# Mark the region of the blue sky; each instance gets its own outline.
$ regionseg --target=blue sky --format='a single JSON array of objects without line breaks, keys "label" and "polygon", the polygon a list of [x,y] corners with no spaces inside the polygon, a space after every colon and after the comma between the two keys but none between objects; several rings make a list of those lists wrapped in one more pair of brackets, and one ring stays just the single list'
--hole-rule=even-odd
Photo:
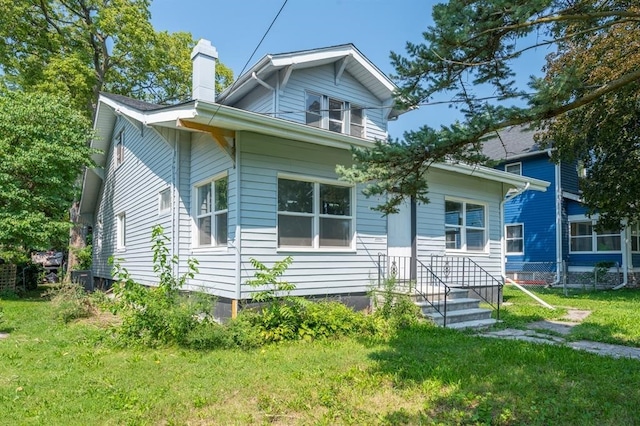
[{"label": "blue sky", "polygon": [[[217,48],[220,60],[234,71],[234,76],[238,76],[247,62],[249,67],[266,54],[309,49],[347,43],[352,43],[380,69],[388,75],[395,73],[388,56],[391,51],[402,53],[407,41],[418,42],[422,40],[421,33],[432,23],[431,10],[436,1],[430,0],[289,0],[266,37],[250,61],[250,57],[285,0],[154,0],[151,5],[152,23],[157,30],[190,32],[196,39],[207,38]],[[418,110],[407,113],[388,126],[392,137],[401,137],[403,131],[416,129],[424,123],[433,127],[453,122],[458,115],[455,109],[444,106],[424,106]],[[524,79],[541,69],[544,52],[535,52],[521,63],[519,78]]]}]

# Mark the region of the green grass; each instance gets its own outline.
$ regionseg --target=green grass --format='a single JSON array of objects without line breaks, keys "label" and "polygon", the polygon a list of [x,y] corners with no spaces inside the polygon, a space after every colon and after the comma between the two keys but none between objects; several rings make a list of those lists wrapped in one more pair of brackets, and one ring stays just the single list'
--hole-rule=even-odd
[{"label": "green grass", "polygon": [[549,320],[560,319],[567,314],[568,309],[590,310],[591,314],[580,323],[573,328],[568,338],[572,340],[586,340],[640,347],[640,291],[636,290],[600,291],[592,291],[572,290],[565,296],[562,289],[529,289],[548,303],[557,308],[553,311],[543,307],[527,295],[511,286],[505,286],[504,291],[504,301],[508,303],[501,310],[502,327],[509,327],[522,328],[528,323],[545,319]]},{"label": "green grass", "polygon": [[[608,358],[560,347],[478,337],[450,330],[422,326],[406,329],[386,343],[373,343],[356,339],[275,345],[251,351],[229,350],[199,352],[172,347],[156,349],[121,349],[110,343],[109,332],[89,320],[65,325],[55,320],[50,302],[37,299],[0,301],[6,315],[0,330],[10,332],[10,338],[0,340],[0,425],[19,425],[222,424],[510,424],[517,425],[634,424],[637,420],[637,403],[640,399],[640,361]],[[615,305],[627,306],[625,297],[638,301],[634,293],[615,293],[623,299],[601,299],[578,295],[567,298],[554,294],[542,295],[552,303],[575,307],[592,306],[597,320],[596,309],[613,310]],[[507,291],[509,301],[516,302],[521,296]],[[540,316],[534,308],[525,308],[529,317]],[[511,307],[505,316],[516,318],[515,308]]]}]

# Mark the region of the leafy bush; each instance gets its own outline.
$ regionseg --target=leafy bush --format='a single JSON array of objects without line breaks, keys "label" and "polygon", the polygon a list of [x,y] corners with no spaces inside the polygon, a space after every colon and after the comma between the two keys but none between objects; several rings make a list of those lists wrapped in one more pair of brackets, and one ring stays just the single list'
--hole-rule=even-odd
[{"label": "leafy bush", "polygon": [[69,247],[76,257],[77,263],[74,267],[74,270],[87,270],[91,269],[92,261],[92,246],[93,245],[89,244],[84,247],[80,248],[76,247]]},{"label": "leafy bush", "polygon": [[45,292],[44,296],[49,297],[52,303],[54,315],[56,319],[66,323],[76,319],[85,318],[89,317],[94,314],[96,310],[90,298],[87,294],[82,286],[76,283],[65,283],[52,288]]},{"label": "leafy bush", "polygon": [[419,320],[420,316],[420,308],[411,300],[409,296],[397,290],[396,282],[394,278],[389,278],[384,281],[382,289],[376,293],[382,298],[374,297],[374,315],[379,317],[388,322],[391,327],[395,329],[402,328],[416,324]]},{"label": "leafy bush", "polygon": [[161,226],[155,226],[152,231],[153,269],[160,279],[157,287],[146,287],[134,281],[126,270],[118,261],[114,262],[114,274],[117,282],[114,286],[116,301],[113,306],[113,312],[121,315],[122,323],[118,330],[125,343],[135,343],[151,346],[172,343],[184,344],[192,329],[197,328],[199,323],[213,321],[209,316],[212,306],[213,300],[207,296],[194,294],[188,295],[181,294],[180,290],[189,278],[193,278],[198,271],[196,259],[188,259],[188,271],[180,277],[174,277],[171,266],[178,263],[178,256],[170,256],[167,246],[168,239],[164,234]]}]

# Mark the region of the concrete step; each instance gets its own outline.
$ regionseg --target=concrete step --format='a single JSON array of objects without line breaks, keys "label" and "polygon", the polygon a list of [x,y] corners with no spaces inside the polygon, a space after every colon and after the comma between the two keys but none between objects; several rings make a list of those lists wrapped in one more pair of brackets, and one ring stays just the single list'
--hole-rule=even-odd
[{"label": "concrete step", "polygon": [[[451,327],[451,324],[478,320],[491,319],[492,310],[481,308],[474,308],[470,309],[447,312],[447,327]],[[443,315],[438,313],[432,313],[425,316],[431,318],[437,325],[442,326],[444,321]]]},{"label": "concrete step", "polygon": [[[446,294],[444,289],[439,287],[428,287],[423,289],[416,289],[415,292],[416,294],[415,299],[417,302],[424,301],[424,297],[421,296],[421,294],[425,294],[430,300],[435,301],[444,300]],[[470,292],[466,289],[458,288],[451,288],[448,295],[448,300],[460,299],[464,298],[468,298]]]},{"label": "concrete step", "polygon": [[[451,299],[446,302],[446,309],[448,312],[478,308],[480,302],[478,299],[468,298],[460,298],[456,299]],[[432,302],[432,304],[426,301],[416,302],[416,305],[420,307],[424,315],[426,315],[440,311],[445,310],[445,299]]]},{"label": "concrete step", "polygon": [[488,328],[492,326],[498,322],[500,322],[492,318],[476,320],[471,321],[467,321],[450,324],[447,325],[448,328],[457,329],[467,329],[480,330]]}]

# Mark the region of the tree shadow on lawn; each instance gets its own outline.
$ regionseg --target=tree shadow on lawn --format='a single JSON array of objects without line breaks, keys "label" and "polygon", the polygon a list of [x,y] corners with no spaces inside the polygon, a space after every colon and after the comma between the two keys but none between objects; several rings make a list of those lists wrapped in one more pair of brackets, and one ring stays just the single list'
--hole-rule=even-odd
[{"label": "tree shadow on lawn", "polygon": [[466,423],[545,424],[624,423],[636,418],[636,401],[640,399],[640,391],[636,385],[640,377],[640,364],[632,360],[618,360],[576,351],[570,348],[516,341],[484,338],[441,328],[419,326],[400,331],[385,349],[371,354],[376,372],[393,377],[395,388],[405,389],[407,393],[421,400],[421,407],[412,412],[404,408],[386,415],[386,421],[394,424],[439,422]]}]

